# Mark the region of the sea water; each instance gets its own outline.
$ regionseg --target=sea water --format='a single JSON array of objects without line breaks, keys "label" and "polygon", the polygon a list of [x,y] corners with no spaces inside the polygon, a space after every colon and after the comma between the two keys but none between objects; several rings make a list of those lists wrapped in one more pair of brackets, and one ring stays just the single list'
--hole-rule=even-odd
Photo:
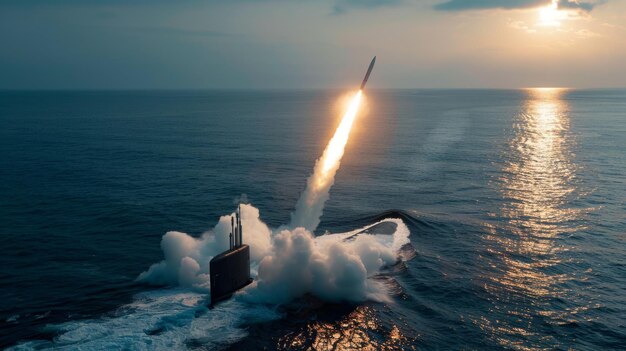
[{"label": "sea water", "polygon": [[399,262],[373,278],[388,286],[389,300],[381,302],[337,303],[306,297],[282,307],[234,299],[209,310],[205,293],[179,287],[154,287],[135,281],[139,274],[163,258],[159,240],[166,231],[175,230],[199,236],[244,200],[259,208],[262,219],[273,229],[287,223],[314,164],[340,121],[347,91],[162,91],[0,92],[0,330],[0,345],[22,348],[241,349],[324,349],[328,348],[413,349],[623,349],[626,339],[626,90],[521,89],[517,90],[367,90],[316,235],[361,229],[386,218],[400,218],[410,231],[410,245],[399,251]]}]

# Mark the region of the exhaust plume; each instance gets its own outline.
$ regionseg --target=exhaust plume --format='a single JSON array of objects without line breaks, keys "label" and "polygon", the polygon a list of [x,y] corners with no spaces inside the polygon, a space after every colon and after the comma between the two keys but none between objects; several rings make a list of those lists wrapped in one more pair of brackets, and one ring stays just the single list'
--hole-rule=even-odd
[{"label": "exhaust plume", "polygon": [[347,110],[343,117],[341,122],[320,158],[316,162],[313,173],[308,179],[306,188],[297,202],[295,211],[291,216],[290,228],[303,227],[312,232],[317,228],[322,214],[324,205],[329,197],[329,191],[333,184],[335,175],[340,166],[340,164],[350,132],[360,104],[362,96],[362,92],[360,89],[352,99]]}]

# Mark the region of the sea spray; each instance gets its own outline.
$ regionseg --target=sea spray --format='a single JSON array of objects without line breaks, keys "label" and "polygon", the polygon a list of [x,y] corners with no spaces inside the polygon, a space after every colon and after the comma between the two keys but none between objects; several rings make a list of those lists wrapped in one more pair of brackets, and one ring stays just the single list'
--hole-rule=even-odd
[{"label": "sea spray", "polygon": [[[283,303],[305,294],[310,294],[329,301],[362,301],[366,300],[387,301],[389,296],[381,282],[369,279],[384,267],[396,263],[400,246],[408,243],[409,230],[401,219],[384,219],[397,225],[394,234],[358,233],[378,223],[348,233],[323,235],[318,238],[304,228],[271,230],[260,218],[258,209],[248,204],[242,206],[244,228],[250,228],[244,232],[244,242],[250,245],[252,272],[255,282],[243,291],[242,298],[250,302]],[[222,216],[215,228],[198,238],[179,232],[167,232],[160,243],[166,259],[153,265],[138,277],[139,281],[159,285],[181,286],[204,292],[210,291],[208,263],[211,258],[228,248],[228,230],[224,223],[229,223],[229,216]]]},{"label": "sea spray", "polygon": [[[229,237],[231,229],[231,218],[234,212],[229,215],[222,216],[215,227],[198,238],[189,235],[185,233],[174,231],[166,232],[161,241],[161,245],[164,255],[164,260],[151,266],[146,272],[141,273],[137,280],[156,285],[176,285],[195,288],[196,290],[209,292],[209,261],[213,257],[229,248]],[[252,205],[241,204],[242,226],[247,229],[243,232],[243,241],[250,245],[251,261],[258,262],[270,252],[271,242],[271,229],[260,219],[259,210]]]},{"label": "sea spray", "polygon": [[367,300],[388,301],[388,295],[384,286],[379,282],[368,278],[378,273],[382,267],[396,263],[397,255],[391,246],[372,235],[358,235],[352,240],[346,240],[346,235],[329,236],[324,240],[314,237],[312,233],[300,227],[293,230],[282,230],[274,236],[271,252],[260,262],[257,279],[250,288],[244,291],[244,298],[253,301],[276,303],[284,303],[307,293],[328,301],[362,301]]}]

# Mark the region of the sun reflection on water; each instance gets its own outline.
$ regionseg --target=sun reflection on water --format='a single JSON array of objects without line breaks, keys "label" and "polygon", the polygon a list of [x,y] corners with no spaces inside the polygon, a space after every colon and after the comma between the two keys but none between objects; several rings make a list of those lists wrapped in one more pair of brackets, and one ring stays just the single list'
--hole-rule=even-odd
[{"label": "sun reflection on water", "polygon": [[570,194],[576,190],[572,180],[575,176],[575,168],[571,148],[572,140],[569,136],[569,121],[566,104],[560,98],[564,90],[556,88],[550,89],[529,89],[530,101],[514,127],[516,136],[509,142],[510,156],[503,168],[502,193],[507,200],[507,204],[502,210],[502,215],[510,220],[521,236],[536,239],[524,243],[523,250],[529,253],[548,253],[553,249],[550,239],[564,231],[562,223],[575,218],[576,212],[564,208]]},{"label": "sun reflection on water", "polygon": [[415,339],[405,336],[397,325],[387,327],[382,325],[373,309],[365,306],[359,306],[343,318],[332,321],[311,321],[299,330],[285,335],[280,338],[276,346],[280,350],[369,350],[373,351],[386,350],[416,350]]},{"label": "sun reflection on water", "polygon": [[[581,229],[577,222],[582,213],[569,204],[579,191],[576,180],[577,167],[574,161],[573,145],[575,140],[571,134],[567,103],[562,99],[565,89],[555,88],[527,89],[528,101],[514,123],[512,136],[503,155],[502,175],[496,182],[504,201],[499,213],[493,215],[502,221],[504,229],[488,224],[486,240],[492,243],[487,252],[501,262],[497,266],[507,267],[500,272],[486,277],[485,289],[495,298],[494,311],[514,318],[480,318],[476,323],[505,347],[517,349],[541,349],[537,345],[550,344],[551,336],[537,332],[536,323],[559,323],[550,303],[566,296],[563,283],[573,278],[558,268],[566,259],[562,253],[568,250],[559,239],[574,231]],[[564,318],[562,313],[557,318]]]}]

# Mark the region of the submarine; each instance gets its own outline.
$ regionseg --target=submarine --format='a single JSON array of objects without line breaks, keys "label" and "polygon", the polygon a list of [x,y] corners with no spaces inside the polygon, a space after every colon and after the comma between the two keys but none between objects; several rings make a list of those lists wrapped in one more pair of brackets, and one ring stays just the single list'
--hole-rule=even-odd
[{"label": "submarine", "polygon": [[231,232],[229,236],[229,249],[214,257],[210,262],[210,294],[211,306],[214,306],[216,303],[229,298],[238,290],[246,286],[252,282],[250,271],[250,247],[243,243],[243,227],[241,223],[241,206],[239,205],[235,215],[231,217]]}]

